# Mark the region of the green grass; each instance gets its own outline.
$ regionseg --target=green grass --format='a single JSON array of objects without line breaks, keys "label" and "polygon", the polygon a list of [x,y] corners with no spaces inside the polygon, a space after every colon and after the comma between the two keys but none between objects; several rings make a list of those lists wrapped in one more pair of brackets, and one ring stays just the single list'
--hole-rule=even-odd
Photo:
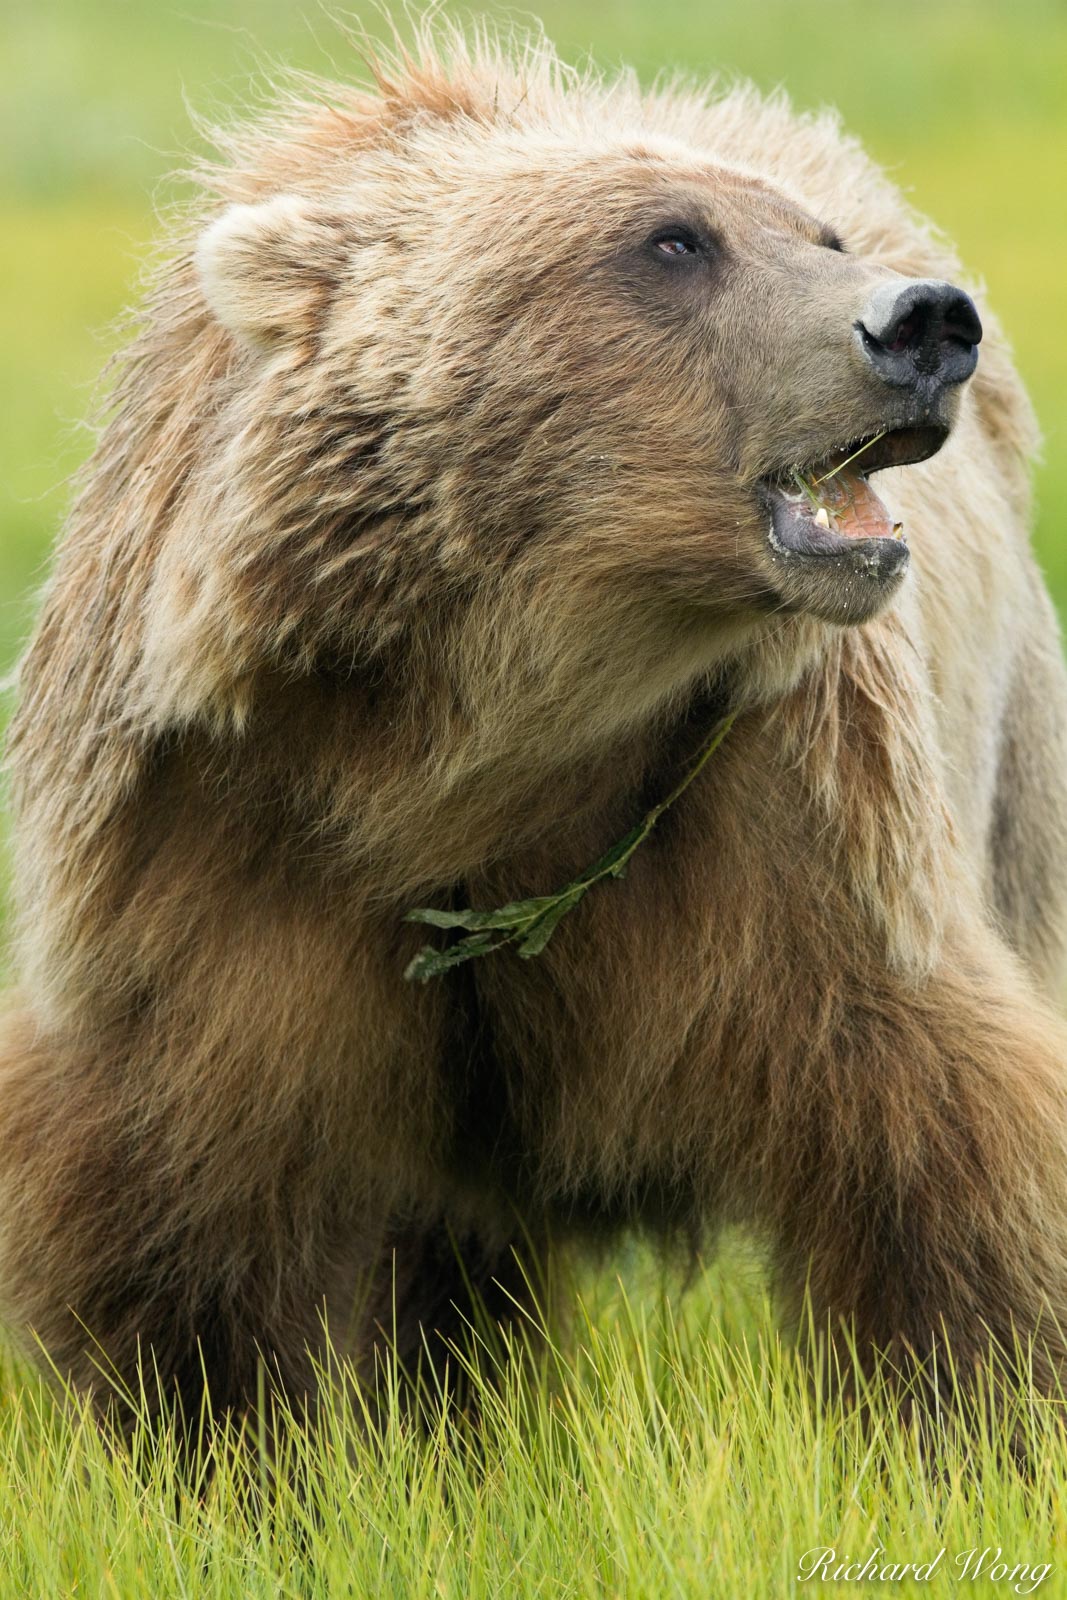
[{"label": "green grass", "polygon": [[[0,1594],[138,1597],[394,1596],[399,1600],[693,1597],[748,1600],[821,1590],[796,1581],[809,1551],[832,1546],[841,1562],[861,1563],[881,1547],[880,1564],[939,1562],[930,1582],[901,1581],[889,1593],[1012,1593],[1002,1581],[953,1582],[968,1551],[1001,1548],[1009,1566],[1052,1564],[1039,1593],[1062,1596],[1067,1558],[1067,1455],[1057,1417],[1025,1394],[992,1419],[978,1441],[924,1452],[916,1436],[897,1425],[875,1389],[869,1418],[819,1399],[807,1372],[779,1337],[757,1279],[740,1253],[687,1299],[630,1261],[628,1291],[606,1277],[591,1285],[567,1341],[533,1368],[476,1347],[473,1368],[483,1415],[477,1436],[434,1413],[425,1433],[401,1418],[394,1373],[383,1373],[378,1391],[388,1427],[383,1438],[352,1390],[338,1392],[321,1432],[311,1438],[282,1422],[280,1483],[273,1497],[251,1492],[271,1470],[255,1431],[235,1448],[232,1436],[206,1457],[216,1476],[183,1489],[171,1437],[160,1430],[137,1433],[131,1454],[109,1454],[83,1405],[62,1412],[24,1372],[11,1372],[13,1395],[0,1413]],[[1003,1464],[1011,1430],[1030,1450],[1029,1475]]]},{"label": "green grass", "polygon": [[[956,1593],[952,1557],[975,1546],[1001,1546],[1011,1560],[1056,1563],[1039,1594],[1067,1594],[1067,1456],[1047,1409],[1019,1398],[1033,1435],[1033,1476],[1025,1481],[988,1447],[948,1446],[940,1463],[922,1459],[911,1436],[885,1418],[874,1443],[837,1407],[816,1408],[766,1303],[761,1279],[735,1251],[687,1292],[664,1294],[635,1254],[620,1258],[626,1298],[609,1267],[584,1282],[585,1308],[547,1384],[507,1381],[500,1402],[488,1398],[482,1449],[394,1428],[380,1452],[354,1447],[352,1415],[341,1408],[299,1465],[310,1479],[302,1499],[285,1490],[273,1511],[244,1506],[225,1460],[204,1502],[177,1498],[167,1441],[139,1440],[149,1465],[136,1477],[124,1456],[109,1456],[85,1416],[55,1411],[19,1364],[5,1366],[0,1401],[0,1596],[509,1596],[775,1596],[821,1589],[793,1581],[802,1552],[825,1543],[861,1559],[877,1544],[899,1561],[947,1557],[928,1585],[896,1585],[902,1592]],[[0,315],[0,669],[16,655],[62,514],[65,479],[85,453],[92,388],[154,231],[153,208],[162,177],[195,147],[184,103],[220,113],[247,96],[261,58],[345,73],[348,51],[317,6],[269,0],[42,0],[8,10],[2,22],[5,92],[0,107]],[[540,14],[567,56],[633,62],[647,78],[664,66],[750,75],[766,87],[783,82],[801,106],[837,103],[850,127],[954,240],[1009,331],[1046,432],[1036,543],[1058,605],[1067,614],[1067,216],[1061,181],[1067,162],[1067,13],[1058,0],[863,3],[859,0],[656,0],[552,2]],[[1010,1585],[960,1581],[960,1594],[1005,1594]]]}]

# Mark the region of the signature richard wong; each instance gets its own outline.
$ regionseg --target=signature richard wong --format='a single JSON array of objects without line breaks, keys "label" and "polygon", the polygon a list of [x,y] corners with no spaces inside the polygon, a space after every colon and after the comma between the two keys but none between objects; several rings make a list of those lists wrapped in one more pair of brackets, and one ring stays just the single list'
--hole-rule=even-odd
[{"label": "signature richard wong", "polygon": [[1020,1595],[1032,1594],[1051,1572],[1053,1563],[1017,1562],[1005,1555],[1001,1547],[977,1547],[951,1554],[944,1547],[925,1561],[892,1561],[883,1548],[877,1546],[865,1560],[844,1558],[832,1547],[813,1547],[800,1557],[796,1581],[859,1582],[929,1581],[942,1574],[958,1583],[967,1581],[1000,1584]]}]

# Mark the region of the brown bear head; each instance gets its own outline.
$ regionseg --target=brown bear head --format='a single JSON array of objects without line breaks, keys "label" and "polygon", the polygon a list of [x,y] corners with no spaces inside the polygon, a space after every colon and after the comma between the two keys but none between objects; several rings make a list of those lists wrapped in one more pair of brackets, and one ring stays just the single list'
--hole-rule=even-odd
[{"label": "brown bear head", "polygon": [[213,400],[197,527],[171,539],[154,586],[158,682],[169,676],[184,640],[194,654],[205,614],[226,612],[228,637],[215,644],[230,666],[243,656],[370,663],[407,645],[435,652],[446,674],[454,640],[464,633],[469,684],[472,649],[502,695],[523,691],[545,702],[582,679],[604,715],[604,682],[613,681],[623,718],[657,702],[783,614],[854,624],[874,616],[898,586],[909,556],[865,474],[932,455],[946,438],[982,332],[972,303],[950,284],[904,276],[841,241],[826,222],[760,176],[654,129],[600,125],[591,111],[554,126],[548,118],[456,113],[444,115],[409,105],[397,120],[366,118],[302,179],[291,160],[284,185],[261,178],[211,220],[194,247],[195,285],[231,351]]}]

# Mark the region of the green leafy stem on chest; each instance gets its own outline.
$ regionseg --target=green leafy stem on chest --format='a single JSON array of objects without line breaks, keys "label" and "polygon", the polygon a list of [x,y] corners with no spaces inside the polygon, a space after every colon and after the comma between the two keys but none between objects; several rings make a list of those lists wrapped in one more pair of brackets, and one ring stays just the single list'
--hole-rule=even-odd
[{"label": "green leafy stem on chest", "polygon": [[406,913],[404,920],[451,931],[462,930],[468,935],[439,949],[427,945],[418,952],[404,971],[406,979],[426,981],[468,961],[487,955],[511,945],[524,960],[541,954],[564,916],[597,884],[609,878],[622,878],[633,854],[650,835],[662,815],[687,789],[729,732],[737,712],[720,719],[689,770],[665,799],[648,811],[644,818],[578,877],[555,893],[512,902],[492,910],[416,908]]}]

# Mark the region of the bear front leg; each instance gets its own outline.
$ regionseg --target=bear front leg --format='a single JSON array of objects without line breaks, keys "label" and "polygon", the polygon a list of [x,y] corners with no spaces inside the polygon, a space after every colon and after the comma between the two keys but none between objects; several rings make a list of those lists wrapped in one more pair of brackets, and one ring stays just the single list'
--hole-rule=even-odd
[{"label": "bear front leg", "polygon": [[759,1211],[773,1223],[781,1277],[798,1309],[807,1291],[817,1330],[852,1329],[861,1361],[885,1351],[892,1365],[918,1380],[920,1398],[936,1367],[940,1404],[949,1399],[950,1362],[936,1357],[947,1346],[959,1386],[968,1386],[994,1342],[1003,1371],[1017,1371],[1016,1351],[1033,1340],[1033,1376],[1040,1391],[1053,1394],[1063,1367],[1067,1301],[1067,1049],[1063,1029],[1030,991],[1013,961],[991,943],[988,949],[960,948],[930,980],[917,982],[852,973],[810,1034],[804,1056],[771,1070],[766,1145],[759,1161]]},{"label": "bear front leg", "polygon": [[323,1291],[332,1242],[325,1234],[321,1206],[302,1205],[297,1175],[283,1168],[276,1176],[244,1162],[236,1134],[222,1146],[217,1166],[209,1149],[185,1160],[167,1125],[134,1113],[122,1061],[103,1058],[85,1041],[50,1039],[27,1012],[11,1012],[0,1025],[0,1294],[4,1315],[31,1354],[38,1341],[61,1378],[72,1380],[119,1432],[128,1433],[139,1417],[171,1414],[186,1438],[212,1416],[245,1414],[265,1390],[280,1390],[297,1410],[308,1401],[315,1381],[309,1352],[320,1342]]}]

